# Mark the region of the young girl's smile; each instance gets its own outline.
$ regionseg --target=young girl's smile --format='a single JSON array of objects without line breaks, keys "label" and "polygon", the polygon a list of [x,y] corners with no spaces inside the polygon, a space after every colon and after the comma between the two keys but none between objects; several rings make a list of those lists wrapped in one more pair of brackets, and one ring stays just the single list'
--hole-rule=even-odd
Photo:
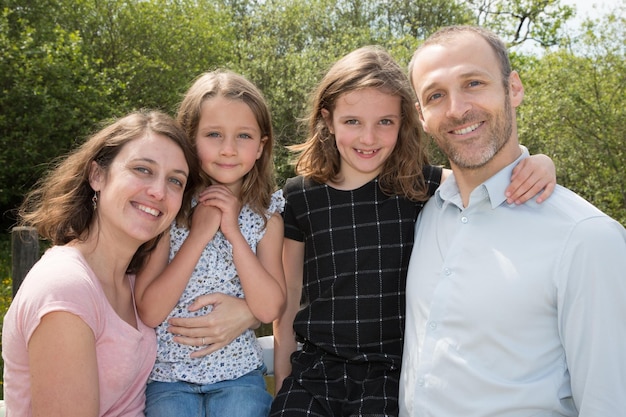
[{"label": "young girl's smile", "polygon": [[399,96],[385,93],[375,88],[366,88],[360,90],[350,91],[340,96],[332,113],[324,109],[322,112],[329,129],[335,136],[336,145],[341,158],[340,179],[352,178],[357,180],[352,184],[342,184],[348,187],[361,185],[376,177],[380,172],[384,163],[392,152],[396,144],[401,123],[401,100]]},{"label": "young girl's smile", "polygon": [[228,186],[237,195],[243,178],[253,167],[257,159],[261,156],[266,138],[261,136],[261,131],[256,118],[249,106],[243,100],[233,100],[219,95],[203,102],[196,140],[198,154],[203,170],[214,182]]}]

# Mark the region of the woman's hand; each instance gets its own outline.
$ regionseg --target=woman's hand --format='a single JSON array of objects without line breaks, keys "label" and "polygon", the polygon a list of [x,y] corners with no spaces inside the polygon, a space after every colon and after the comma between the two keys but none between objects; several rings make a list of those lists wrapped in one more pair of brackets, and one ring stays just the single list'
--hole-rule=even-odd
[{"label": "woman's hand", "polygon": [[261,324],[250,311],[245,300],[220,293],[202,295],[189,307],[189,311],[196,311],[208,305],[213,305],[212,311],[204,316],[189,318],[170,318],[168,331],[175,335],[174,340],[179,343],[191,346],[207,346],[192,353],[190,357],[203,357],[222,348],[231,342],[246,330],[256,328]]}]

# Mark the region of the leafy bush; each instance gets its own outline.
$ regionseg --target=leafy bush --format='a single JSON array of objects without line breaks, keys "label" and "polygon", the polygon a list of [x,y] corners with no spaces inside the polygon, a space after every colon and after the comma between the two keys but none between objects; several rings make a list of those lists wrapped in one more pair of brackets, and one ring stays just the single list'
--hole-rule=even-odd
[{"label": "leafy bush", "polygon": [[[11,302],[12,298],[11,262],[11,258],[10,235],[6,234],[2,234],[0,237],[0,300],[0,336],[1,334],[1,328],[5,314]],[[3,398],[2,382],[1,373],[3,370],[3,361],[0,356],[0,398]],[[2,349],[1,340],[0,342],[0,352]]]}]

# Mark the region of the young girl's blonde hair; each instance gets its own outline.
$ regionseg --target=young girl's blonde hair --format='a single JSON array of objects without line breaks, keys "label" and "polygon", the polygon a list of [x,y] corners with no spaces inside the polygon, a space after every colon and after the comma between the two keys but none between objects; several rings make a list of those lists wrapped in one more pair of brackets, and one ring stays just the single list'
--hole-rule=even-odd
[{"label": "young girl's blonde hair", "polygon": [[428,162],[426,147],[420,137],[418,116],[414,106],[415,100],[409,81],[402,69],[383,48],[375,46],[366,46],[353,51],[336,62],[325,75],[312,96],[309,115],[305,120],[308,125],[308,139],[302,144],[289,146],[290,150],[299,153],[295,166],[296,173],[310,178],[320,183],[338,179],[340,168],[340,156],[334,137],[330,132],[321,113],[324,108],[332,115],[339,97],[351,91],[373,88],[401,98],[401,124],[395,148],[384,164],[378,178],[381,189],[386,195],[399,195],[414,201],[425,201],[428,197],[422,169]]},{"label": "young girl's blonde hair", "polygon": [[[240,198],[244,205],[249,205],[251,209],[265,218],[266,211],[275,188],[274,170],[272,157],[273,153],[274,140],[270,110],[262,93],[256,86],[244,77],[231,71],[221,70],[203,73],[194,82],[185,95],[178,109],[177,119],[185,131],[194,149],[196,148],[196,140],[201,114],[202,105],[206,101],[219,96],[234,100],[241,100],[249,107],[255,116],[261,132],[261,137],[267,137],[261,156],[256,162],[251,171],[244,176]],[[206,173],[201,171],[200,175],[203,181],[203,186],[211,185],[211,180]]]}]

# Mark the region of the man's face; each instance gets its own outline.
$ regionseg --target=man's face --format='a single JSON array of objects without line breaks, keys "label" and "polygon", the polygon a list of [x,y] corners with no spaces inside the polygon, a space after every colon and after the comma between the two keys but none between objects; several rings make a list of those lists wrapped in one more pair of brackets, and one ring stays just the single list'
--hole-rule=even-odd
[{"label": "man's face", "polygon": [[465,169],[474,169],[482,167],[494,158],[513,136],[515,124],[514,108],[521,103],[523,96],[523,89],[517,73],[512,73],[508,82],[510,92],[504,88],[500,66],[495,54],[487,42],[478,35],[471,33],[465,33],[445,43],[427,46],[419,54],[410,77],[416,90],[418,102],[417,106],[424,130],[432,136],[453,165]]}]

